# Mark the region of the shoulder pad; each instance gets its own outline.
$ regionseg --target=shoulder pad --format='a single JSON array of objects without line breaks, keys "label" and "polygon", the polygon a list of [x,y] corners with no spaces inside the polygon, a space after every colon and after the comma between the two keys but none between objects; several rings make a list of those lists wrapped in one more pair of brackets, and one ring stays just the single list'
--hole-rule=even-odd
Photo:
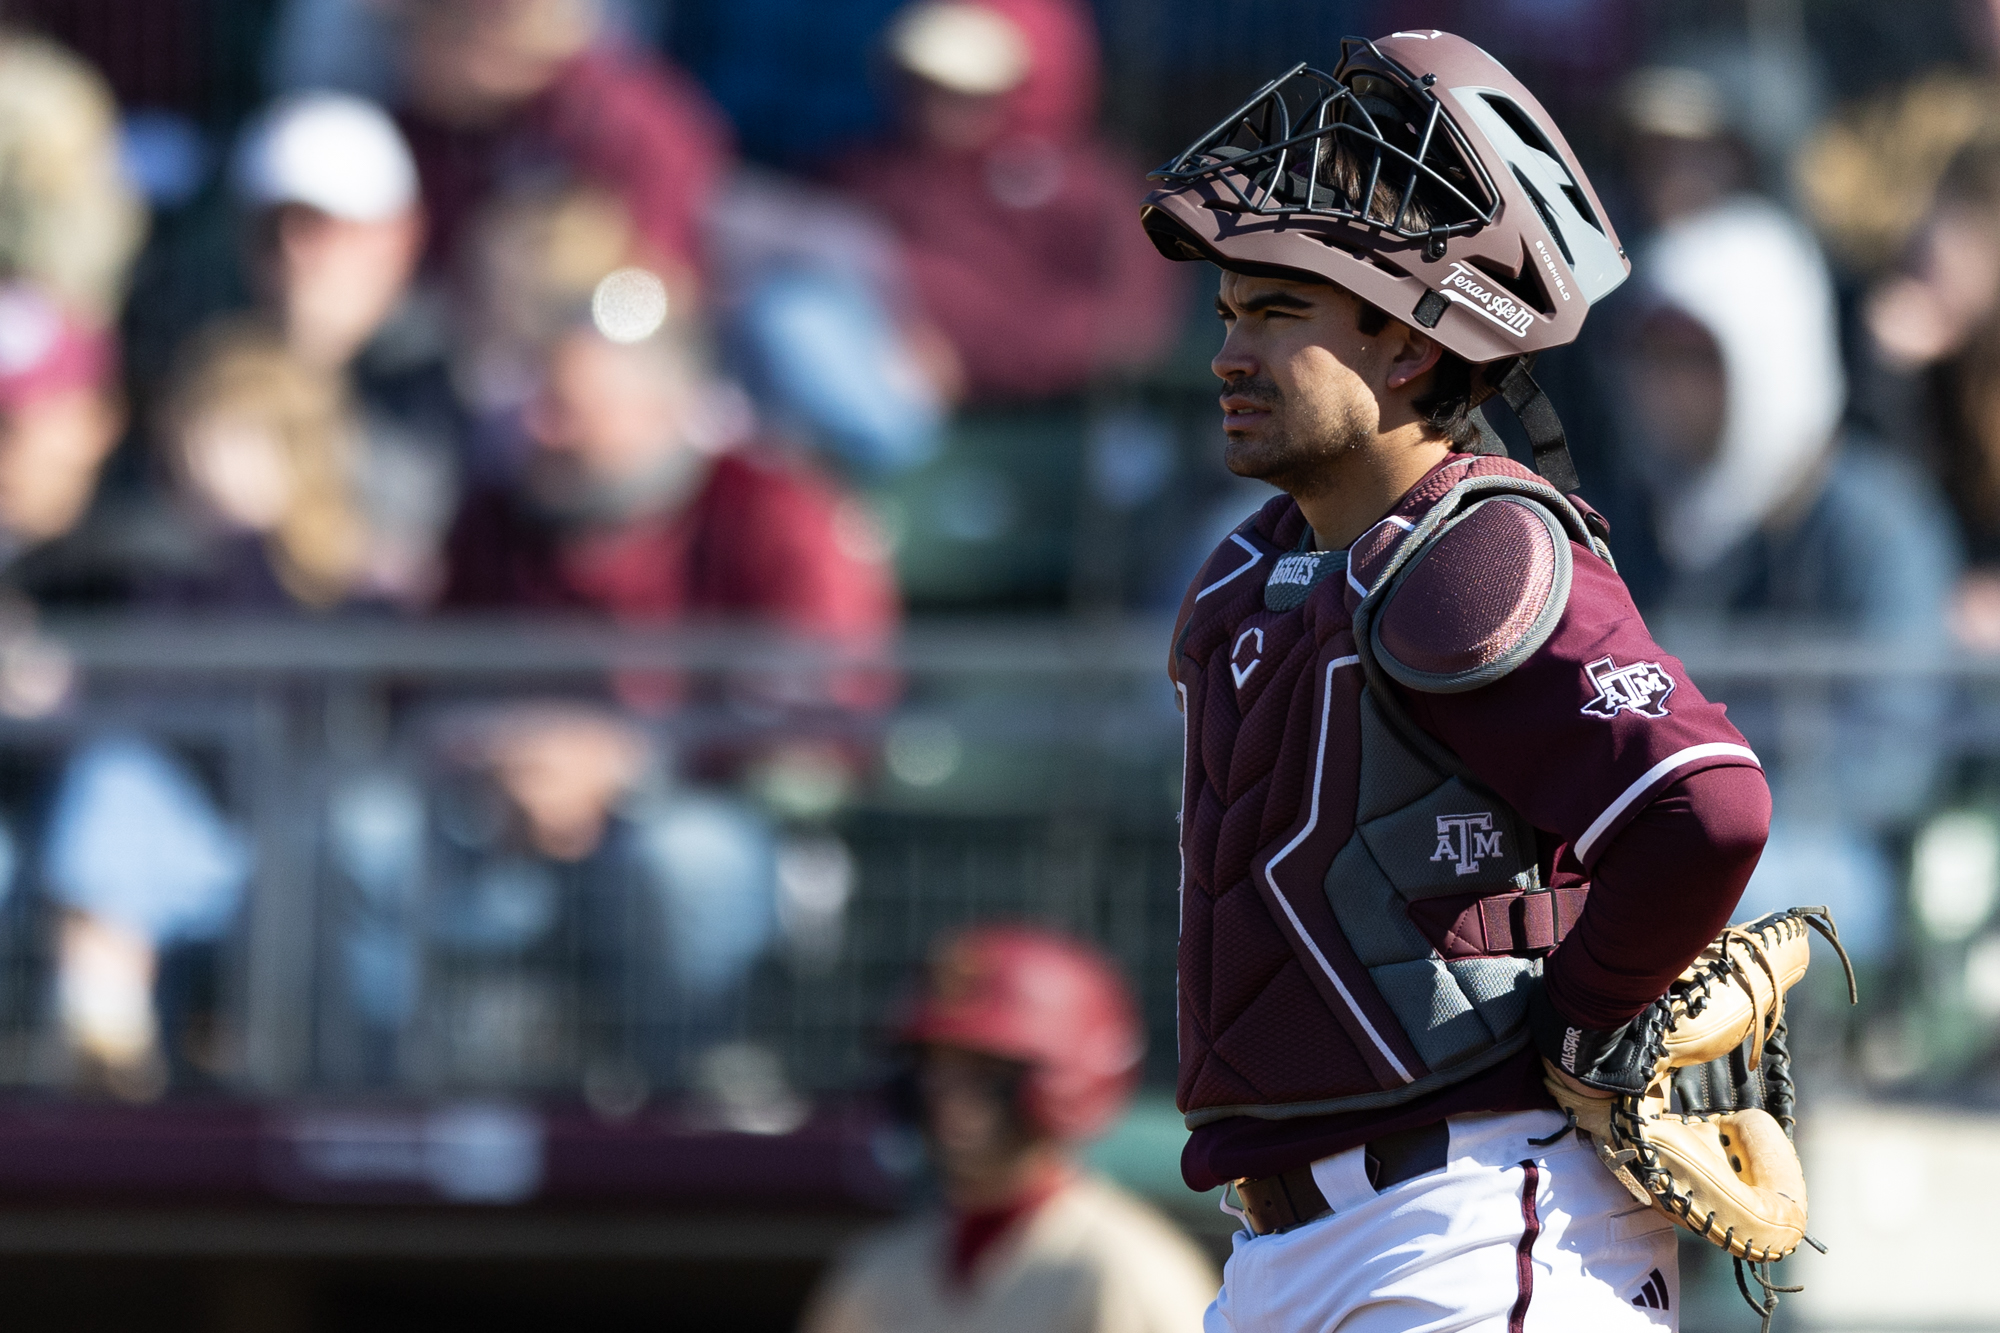
[{"label": "shoulder pad", "polygon": [[1573,573],[1569,538],[1557,517],[1542,505],[1522,496],[1503,495],[1474,503],[1444,525],[1399,571],[1370,627],[1371,649],[1385,672],[1408,688],[1430,693],[1461,693],[1499,680],[1541,647],[1552,633],[1566,605]]}]

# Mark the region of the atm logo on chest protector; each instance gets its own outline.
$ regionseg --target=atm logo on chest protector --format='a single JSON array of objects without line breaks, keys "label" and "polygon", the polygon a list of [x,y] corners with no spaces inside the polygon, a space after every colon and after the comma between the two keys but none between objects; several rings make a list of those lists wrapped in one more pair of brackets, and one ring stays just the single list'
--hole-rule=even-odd
[{"label": "atm logo on chest protector", "polygon": [[1483,859],[1500,857],[1503,831],[1493,829],[1494,815],[1490,812],[1436,815],[1437,843],[1430,862],[1454,862],[1454,874],[1461,875],[1478,873]]}]

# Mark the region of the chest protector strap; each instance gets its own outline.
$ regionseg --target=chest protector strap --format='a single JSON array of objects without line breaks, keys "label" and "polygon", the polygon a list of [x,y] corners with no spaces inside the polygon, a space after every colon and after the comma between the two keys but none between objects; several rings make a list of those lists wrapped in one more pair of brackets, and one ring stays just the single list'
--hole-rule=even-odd
[{"label": "chest protector strap", "polygon": [[[1492,475],[1470,478],[1452,489],[1401,540],[1354,612],[1354,635],[1365,682],[1361,704],[1362,772],[1354,838],[1337,858],[1326,882],[1327,895],[1347,935],[1377,936],[1356,949],[1432,1070],[1485,1066],[1525,1041],[1525,988],[1540,971],[1540,957],[1562,940],[1583,909],[1582,889],[1552,891],[1540,882],[1535,831],[1505,801],[1473,777],[1459,758],[1415,723],[1398,701],[1397,686],[1425,693],[1460,693],[1499,681],[1546,643],[1565,609],[1572,576],[1571,540],[1610,561],[1609,551],[1560,492],[1538,479]],[[1484,505],[1519,504],[1547,526],[1555,554],[1552,585],[1541,613],[1493,659],[1451,674],[1422,671],[1398,660],[1382,643],[1380,619],[1408,577],[1447,534]],[[1416,927],[1393,948],[1364,922],[1398,917]],[[1359,861],[1363,849],[1397,900],[1385,901]],[[1457,957],[1446,958],[1434,941],[1448,939]]]}]

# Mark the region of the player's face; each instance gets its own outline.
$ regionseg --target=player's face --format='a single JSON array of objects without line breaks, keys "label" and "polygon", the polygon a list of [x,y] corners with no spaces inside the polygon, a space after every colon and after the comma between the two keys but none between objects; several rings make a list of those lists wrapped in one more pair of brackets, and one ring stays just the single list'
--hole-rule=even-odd
[{"label": "player's face", "polygon": [[1373,439],[1382,423],[1377,384],[1383,380],[1395,338],[1363,335],[1357,323],[1362,309],[1357,299],[1335,286],[1224,272],[1218,293],[1217,312],[1227,333],[1211,369],[1227,386],[1220,400],[1224,415],[1225,463],[1236,474],[1263,480],[1290,491],[1312,489],[1311,476],[1334,458]]},{"label": "player's face", "polygon": [[918,1073],[925,1131],[948,1192],[969,1198],[1003,1191],[1028,1143],[1013,1108],[1022,1071],[1019,1066],[989,1055],[943,1046],[927,1047]]},{"label": "player's face", "polygon": [[683,449],[687,408],[682,385],[641,349],[613,344],[591,332],[578,331],[562,339],[550,353],[543,382],[525,421],[536,445],[535,475],[552,486],[570,478],[606,486],[656,472],[664,460]]}]

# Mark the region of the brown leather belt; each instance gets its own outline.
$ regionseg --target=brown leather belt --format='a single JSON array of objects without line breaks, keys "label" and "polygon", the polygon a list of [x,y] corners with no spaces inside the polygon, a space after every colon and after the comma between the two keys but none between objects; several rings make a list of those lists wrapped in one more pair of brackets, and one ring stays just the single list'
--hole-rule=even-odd
[{"label": "brown leather belt", "polygon": [[[1309,1164],[1274,1176],[1241,1179],[1233,1182],[1251,1230],[1258,1235],[1279,1233],[1313,1222],[1334,1212],[1316,1183]],[[1446,1121],[1439,1122],[1383,1136],[1364,1145],[1364,1159],[1370,1186],[1379,1191],[1443,1168],[1448,1160],[1449,1130]]]}]

